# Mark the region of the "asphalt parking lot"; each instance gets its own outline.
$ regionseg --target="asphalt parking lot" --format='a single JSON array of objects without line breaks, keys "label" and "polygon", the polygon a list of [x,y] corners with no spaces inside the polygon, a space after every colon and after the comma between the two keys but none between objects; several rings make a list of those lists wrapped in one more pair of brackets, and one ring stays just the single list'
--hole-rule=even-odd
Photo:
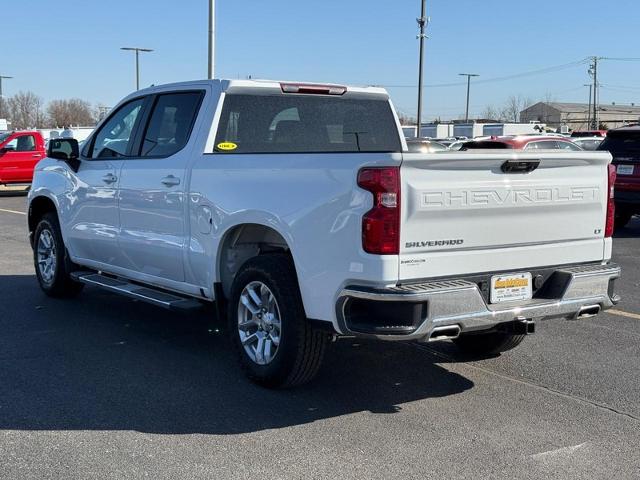
[{"label": "asphalt parking lot", "polygon": [[89,287],[73,302],[46,298],[37,287],[26,237],[25,196],[0,196],[0,331],[0,478],[273,478],[523,478],[640,479],[640,278],[639,257],[640,219],[618,233],[613,255],[624,271],[617,289],[624,299],[614,312],[578,322],[554,321],[538,324],[538,332],[517,349],[495,358],[474,362],[459,356],[452,344],[404,345],[340,341],[334,344],[316,382],[292,391],[270,391],[254,386],[240,374],[223,334],[208,328],[209,311],[195,315],[175,314]]}]

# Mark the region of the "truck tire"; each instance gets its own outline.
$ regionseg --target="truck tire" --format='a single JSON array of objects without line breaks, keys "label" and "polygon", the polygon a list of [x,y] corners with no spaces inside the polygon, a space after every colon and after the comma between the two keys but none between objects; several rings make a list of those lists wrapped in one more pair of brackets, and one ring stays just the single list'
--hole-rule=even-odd
[{"label": "truck tire", "polygon": [[515,335],[504,332],[490,332],[488,333],[462,334],[457,338],[453,340],[457,347],[463,352],[469,354],[478,356],[498,354],[512,349],[518,346],[524,339],[527,335]]},{"label": "truck tire", "polygon": [[34,264],[37,278],[41,288],[48,296],[61,298],[74,296],[81,292],[84,285],[72,280],[70,274],[74,269],[74,264],[70,261],[63,241],[57,216],[53,213],[47,213],[40,220],[35,230],[33,244]]},{"label": "truck tire", "polygon": [[269,254],[250,259],[243,265],[233,281],[228,307],[229,331],[243,369],[249,378],[260,385],[271,388],[281,388],[299,385],[310,381],[320,368],[328,338],[327,333],[314,328],[305,315],[295,271],[289,256],[281,254]]}]

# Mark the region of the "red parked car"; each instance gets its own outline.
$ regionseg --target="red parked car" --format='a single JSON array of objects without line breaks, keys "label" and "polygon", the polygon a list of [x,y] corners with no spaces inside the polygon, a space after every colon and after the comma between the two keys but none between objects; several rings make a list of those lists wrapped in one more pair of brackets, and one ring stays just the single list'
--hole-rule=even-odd
[{"label": "red parked car", "polygon": [[45,142],[41,134],[36,131],[19,131],[17,132],[10,132],[0,133],[0,184],[8,185],[17,184],[31,184],[35,165],[46,156]]},{"label": "red parked car", "polygon": [[562,149],[576,151],[580,151],[583,149],[565,137],[547,136],[538,135],[526,136],[521,136],[509,136],[493,137],[483,140],[476,140],[464,143],[461,149],[462,151],[480,149],[511,149],[528,150],[537,149],[541,150],[556,149]]},{"label": "red parked car", "polygon": [[598,149],[611,152],[613,163],[616,167],[615,198],[616,215],[615,222],[617,228],[624,227],[634,214],[640,214],[640,126],[631,126],[610,130]]}]

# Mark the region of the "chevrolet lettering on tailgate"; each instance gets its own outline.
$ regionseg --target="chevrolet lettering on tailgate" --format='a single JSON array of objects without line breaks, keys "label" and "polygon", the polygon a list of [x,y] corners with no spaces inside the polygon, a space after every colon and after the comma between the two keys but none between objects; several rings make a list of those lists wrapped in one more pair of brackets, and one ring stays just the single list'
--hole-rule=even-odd
[{"label": "chevrolet lettering on tailgate", "polygon": [[586,202],[599,201],[599,188],[595,186],[559,187],[505,189],[457,190],[422,192],[421,197],[421,207],[461,207],[488,206],[492,207],[522,205],[534,205],[561,202]]}]

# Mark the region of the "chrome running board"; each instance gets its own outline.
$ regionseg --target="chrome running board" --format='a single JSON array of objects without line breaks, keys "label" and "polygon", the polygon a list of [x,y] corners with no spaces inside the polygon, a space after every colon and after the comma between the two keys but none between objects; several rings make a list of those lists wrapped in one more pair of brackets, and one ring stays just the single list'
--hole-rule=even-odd
[{"label": "chrome running board", "polygon": [[176,310],[192,310],[202,307],[202,303],[192,298],[185,297],[149,286],[145,286],[129,282],[125,279],[117,278],[94,272],[80,271],[71,273],[72,278],[78,282],[99,287],[112,292],[119,294],[164,308]]}]

